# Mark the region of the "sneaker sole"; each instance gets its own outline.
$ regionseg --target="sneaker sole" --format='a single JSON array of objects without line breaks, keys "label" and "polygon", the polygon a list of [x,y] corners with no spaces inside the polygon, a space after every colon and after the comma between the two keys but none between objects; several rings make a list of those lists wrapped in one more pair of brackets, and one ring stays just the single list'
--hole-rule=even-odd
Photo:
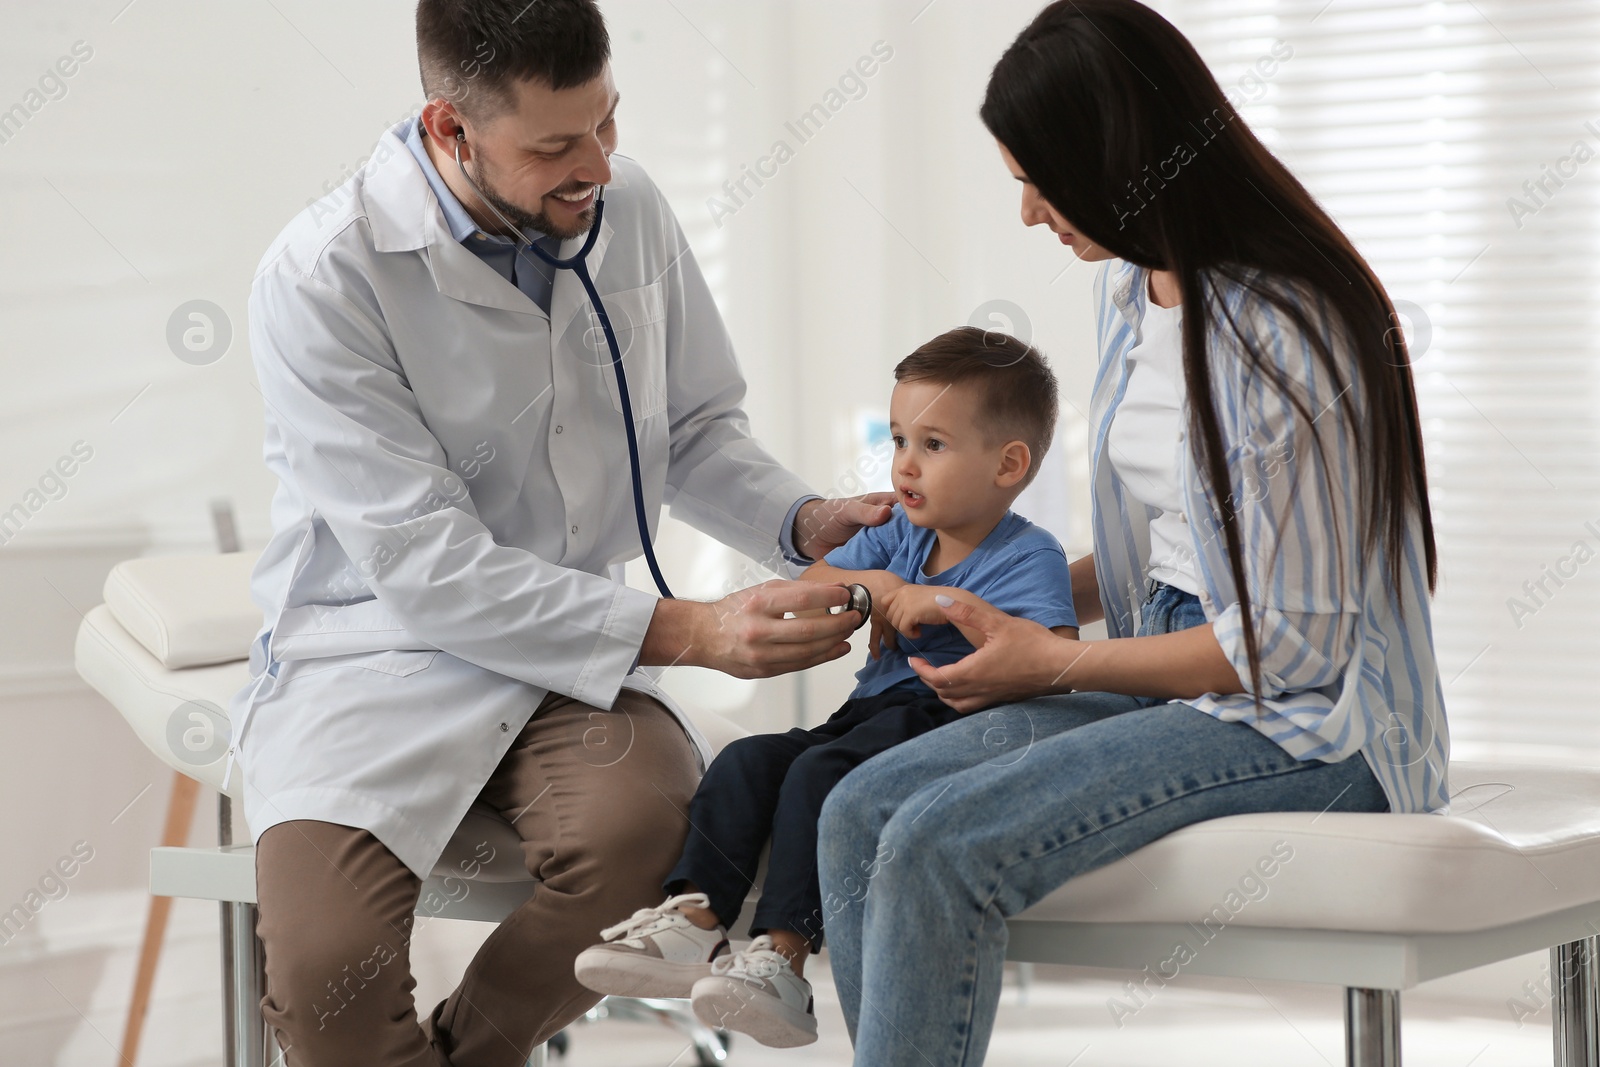
[{"label": "sneaker sole", "polygon": [[690,1003],[694,1013],[703,1023],[716,1029],[730,1030],[749,1035],[764,1046],[778,1048],[796,1047],[813,1043],[817,1040],[817,1024],[814,1015],[800,1011],[765,993],[754,993],[739,980],[714,976],[696,983]]},{"label": "sneaker sole", "polygon": [[676,963],[653,957],[626,955],[603,949],[593,948],[579,954],[574,963],[575,978],[590,990],[608,995],[642,997],[688,998],[697,981],[712,974],[709,963],[699,964]]}]

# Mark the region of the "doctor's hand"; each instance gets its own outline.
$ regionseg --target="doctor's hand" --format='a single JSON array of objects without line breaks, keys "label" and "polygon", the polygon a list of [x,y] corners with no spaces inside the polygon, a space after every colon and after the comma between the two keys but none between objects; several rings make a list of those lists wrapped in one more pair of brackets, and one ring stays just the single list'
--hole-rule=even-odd
[{"label": "doctor's hand", "polygon": [[846,640],[862,621],[857,611],[803,618],[785,618],[786,613],[841,607],[849,602],[849,592],[841,586],[806,582],[774,580],[733,593],[716,602],[660,600],[641,647],[641,665],[691,665],[711,668],[744,679],[770,677],[801,670],[844,656],[851,650]]},{"label": "doctor's hand", "polygon": [[862,527],[881,525],[888,520],[897,497],[893,492],[880,492],[857,497],[809,501],[801,506],[795,517],[793,543],[799,553],[812,560],[820,560],[829,552],[843,545]]},{"label": "doctor's hand", "polygon": [[975,603],[943,597],[950,603],[938,605],[945,619],[954,624],[977,650],[953,664],[937,668],[921,657],[910,659],[910,665],[935,694],[957,711],[968,713],[996,705],[1073,689],[1073,667],[1090,646],[1058,635],[1036,622],[1012,616],[974,597]]}]

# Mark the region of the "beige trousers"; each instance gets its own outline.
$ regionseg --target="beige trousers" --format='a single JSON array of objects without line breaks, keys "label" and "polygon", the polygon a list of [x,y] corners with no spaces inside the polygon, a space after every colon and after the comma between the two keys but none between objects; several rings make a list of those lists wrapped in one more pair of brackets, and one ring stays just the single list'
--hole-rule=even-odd
[{"label": "beige trousers", "polygon": [[526,868],[542,882],[533,897],[499,925],[476,954],[454,992],[419,1023],[408,953],[421,886],[420,880],[368,831],[307,819],[279,824],[263,833],[256,851],[260,936],[265,945],[267,982],[262,1011],[292,1067],[519,1067],[533,1049],[601,999],[575,981],[572,962],[580,951],[598,941],[600,929],[662,900],[661,886],[685,840],[687,806],[699,779],[693,746],[670,712],[649,697],[625,689],[609,712],[552,693],[525,726],[479,795],[518,829]]}]

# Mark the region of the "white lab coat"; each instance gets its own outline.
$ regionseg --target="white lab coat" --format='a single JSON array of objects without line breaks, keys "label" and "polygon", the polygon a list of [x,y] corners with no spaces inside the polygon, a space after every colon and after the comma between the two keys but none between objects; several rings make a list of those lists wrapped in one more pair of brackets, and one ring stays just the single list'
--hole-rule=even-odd
[{"label": "white lab coat", "polygon": [[[557,272],[549,316],[451,236],[439,205],[404,139],[403,122],[384,134],[370,166],[291,222],[265,254],[249,304],[251,349],[265,402],[265,459],[281,482],[272,504],[273,535],[253,576],[252,592],[266,619],[250,656],[254,680],[234,701],[237,772],[245,773],[245,813],[254,838],[281,821],[314,818],[367,829],[424,878],[514,737],[549,690],[609,708],[623,685],[658,693],[650,676],[630,670],[658,597],[620,584],[621,564],[640,555],[622,416],[608,351],[575,274]],[[654,529],[660,506],[756,560],[784,570],[777,545],[784,516],[808,490],[752,438],[741,406],[746,389],[718,311],[669,206],[637,162],[615,155],[602,230],[588,262],[619,337],[637,422],[647,514]],[[674,707],[705,759],[705,742]],[[581,248],[580,238],[563,243],[563,257]]]}]

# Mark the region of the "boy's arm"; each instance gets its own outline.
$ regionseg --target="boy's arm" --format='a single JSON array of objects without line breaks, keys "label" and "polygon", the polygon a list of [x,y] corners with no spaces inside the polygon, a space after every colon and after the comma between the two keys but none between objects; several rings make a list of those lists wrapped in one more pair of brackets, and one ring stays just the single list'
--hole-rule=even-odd
[{"label": "boy's arm", "polygon": [[[994,607],[978,595],[958,587],[913,585],[892,600],[886,613],[890,624],[894,630],[914,640],[921,636],[921,626],[947,623],[946,607],[938,602],[941,598],[972,606]],[[1079,639],[1079,627],[1061,624],[1050,628],[1052,633],[1059,637],[1075,641]]]},{"label": "boy's arm", "polygon": [[887,570],[847,570],[835,567],[822,560],[807,568],[800,576],[800,580],[811,581],[826,584],[862,584],[872,593],[874,605],[884,604],[893,592],[907,583],[897,575]]},{"label": "boy's arm", "polygon": [[1046,625],[1057,638],[1079,640],[1078,620],[1071,600],[1071,577],[1065,555],[1051,538],[1049,550],[1033,549],[1005,562],[990,580],[980,585],[983,594],[951,586],[918,586],[897,596],[890,607],[889,620],[896,630],[914,639],[919,636],[922,626],[947,622],[945,610],[937,601],[943,598],[976,608],[989,604],[1012,615]]},{"label": "boy's arm", "polygon": [[886,612],[896,599],[896,593],[910,585],[893,572],[885,570],[849,570],[838,568],[824,562],[817,562],[800,575],[800,579],[828,584],[860,584],[866,586],[872,597],[872,616],[868,644],[869,655],[876,661],[887,651],[898,647],[894,632],[888,622]]}]

